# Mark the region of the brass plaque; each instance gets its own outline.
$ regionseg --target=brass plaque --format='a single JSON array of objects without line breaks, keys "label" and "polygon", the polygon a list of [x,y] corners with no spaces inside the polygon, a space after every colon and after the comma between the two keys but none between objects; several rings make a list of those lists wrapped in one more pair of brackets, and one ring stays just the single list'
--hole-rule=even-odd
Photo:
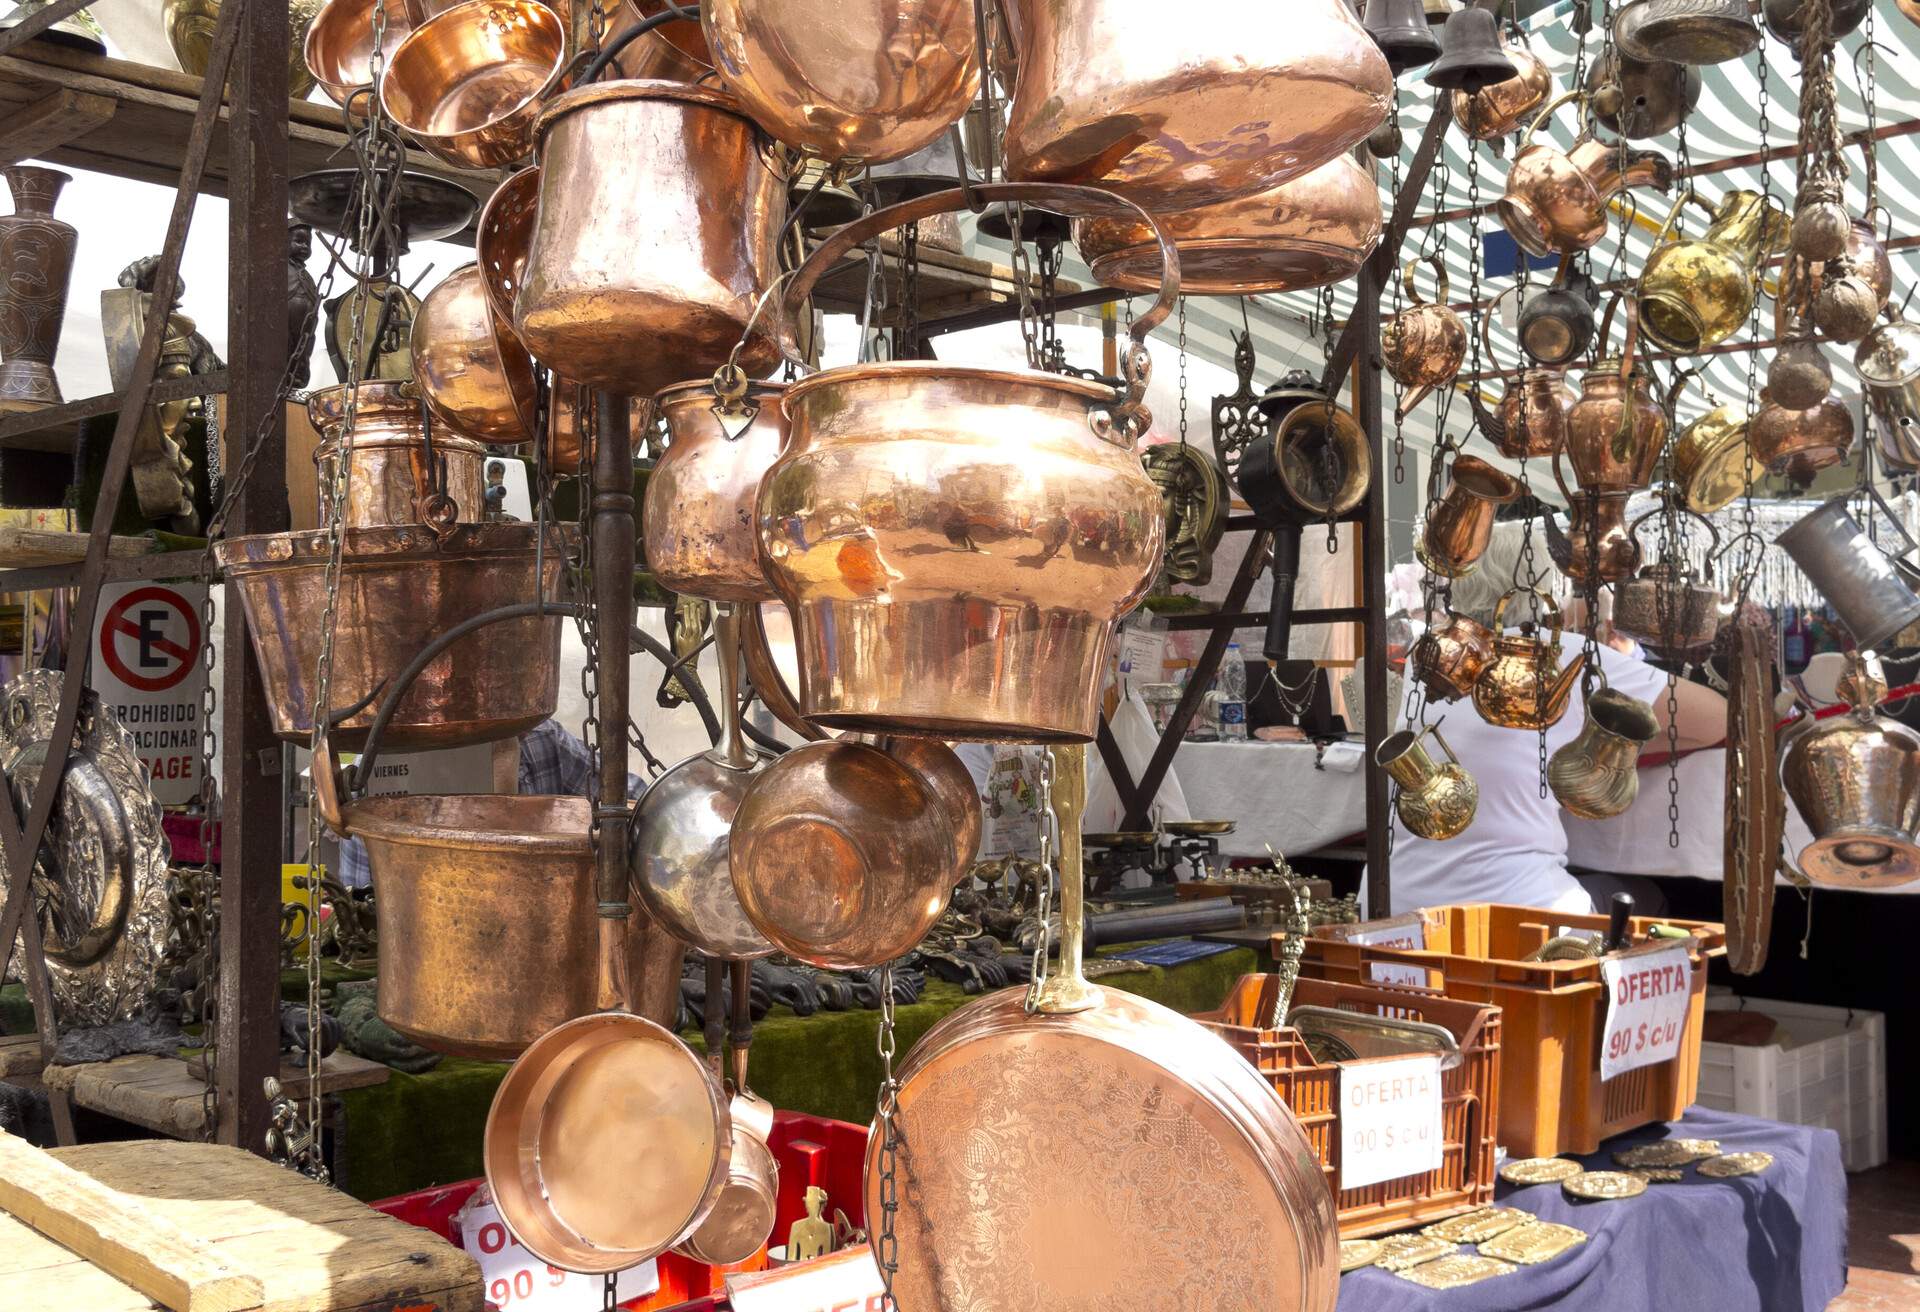
[{"label": "brass plaque", "polygon": [[1452,1242],[1476,1244],[1534,1219],[1532,1215],[1518,1209],[1494,1206],[1482,1208],[1426,1226],[1422,1234]]},{"label": "brass plaque", "polygon": [[1552,1260],[1587,1240],[1586,1233],[1572,1226],[1543,1221],[1536,1221],[1516,1228],[1483,1243],[1479,1247],[1482,1255],[1525,1265],[1541,1264]]},{"label": "brass plaque", "polygon": [[1589,1200],[1607,1200],[1627,1198],[1644,1193],[1649,1181],[1633,1173],[1611,1171],[1588,1171],[1570,1177],[1562,1182],[1564,1191],[1572,1197]]},{"label": "brass plaque", "polygon": [[1399,1271],[1455,1253],[1458,1246],[1443,1240],[1417,1233],[1391,1235],[1380,1241],[1380,1251],[1375,1259],[1375,1265],[1390,1271]]},{"label": "brass plaque", "polygon": [[1457,1254],[1425,1263],[1396,1273],[1402,1278],[1433,1289],[1452,1289],[1474,1284],[1486,1279],[1510,1273],[1518,1269],[1514,1265],[1488,1256],[1468,1254]]},{"label": "brass plaque", "polygon": [[1652,1167],[1656,1168],[1679,1167],[1719,1153],[1719,1142],[1714,1140],[1682,1139],[1670,1139],[1636,1146],[1613,1153],[1614,1162],[1624,1167],[1635,1168]]},{"label": "brass plaque", "polygon": [[1699,1163],[1697,1169],[1699,1174],[1713,1178],[1726,1178],[1760,1173],[1769,1167],[1775,1159],[1767,1152],[1752,1151],[1713,1157]]},{"label": "brass plaque", "polygon": [[1560,1181],[1584,1171],[1582,1164],[1571,1159],[1556,1157],[1543,1157],[1512,1160],[1502,1166],[1499,1173],[1502,1179],[1517,1185],[1528,1185]]},{"label": "brass plaque", "polygon": [[1342,1274],[1373,1264],[1380,1255],[1382,1247],[1380,1241],[1368,1238],[1341,1240],[1339,1247],[1340,1255],[1340,1270]]},{"label": "brass plaque", "polygon": [[1681,1167],[1640,1167],[1630,1169],[1627,1173],[1638,1177],[1650,1183],[1676,1183],[1684,1181],[1685,1173]]}]

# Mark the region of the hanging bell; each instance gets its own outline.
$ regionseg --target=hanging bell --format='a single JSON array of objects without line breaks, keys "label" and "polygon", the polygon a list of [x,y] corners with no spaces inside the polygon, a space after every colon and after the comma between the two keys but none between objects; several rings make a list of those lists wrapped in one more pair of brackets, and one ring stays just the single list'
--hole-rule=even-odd
[{"label": "hanging bell", "polygon": [[1394,76],[1432,63],[1440,53],[1440,43],[1431,30],[1422,0],[1372,0],[1367,6],[1364,25],[1384,55]]},{"label": "hanging bell", "polygon": [[1517,325],[1518,340],[1524,352],[1538,364],[1550,367],[1565,366],[1586,353],[1595,329],[1597,291],[1588,273],[1568,265],[1548,288],[1528,299],[1519,310]]},{"label": "hanging bell", "polygon": [[[58,21],[43,31],[37,39],[46,43],[89,54],[104,56],[108,52],[99,23],[84,6],[68,17]],[[53,0],[20,0],[9,13],[0,18],[0,32],[6,31],[49,5]]]},{"label": "hanging bell", "polygon": [[1501,47],[1495,15],[1489,10],[1468,7],[1457,12],[1448,19],[1443,34],[1442,53],[1426,74],[1425,83],[1437,89],[1474,93],[1518,76],[1519,70]]},{"label": "hanging bell", "polygon": [[843,226],[859,218],[864,211],[862,200],[829,163],[810,158],[795,173],[789,185],[788,215],[798,215],[798,225],[804,232],[815,232]]}]

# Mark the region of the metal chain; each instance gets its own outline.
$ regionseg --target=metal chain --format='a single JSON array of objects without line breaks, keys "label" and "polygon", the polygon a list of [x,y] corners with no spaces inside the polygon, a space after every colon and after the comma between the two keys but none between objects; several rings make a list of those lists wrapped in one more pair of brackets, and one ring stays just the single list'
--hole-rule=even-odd
[{"label": "metal chain", "polygon": [[1870,221],[1879,204],[1878,182],[1876,81],[1877,71],[1877,52],[1875,25],[1875,6],[1869,6],[1865,19],[1864,38],[1865,69],[1860,78],[1865,118],[1865,133],[1862,144],[1865,168],[1864,184],[1866,213]]},{"label": "metal chain", "polygon": [[1058,332],[1057,282],[1064,260],[1063,243],[1056,238],[1044,238],[1037,243],[1039,295],[1037,305],[1043,367],[1050,372],[1066,372],[1065,345]]},{"label": "metal chain", "polygon": [[591,0],[587,26],[588,47],[595,52],[600,51],[607,26],[607,20],[602,0]]},{"label": "metal chain", "polygon": [[901,295],[899,309],[900,322],[898,332],[900,342],[899,357],[910,359],[920,356],[920,330],[918,314],[918,280],[920,264],[919,241],[919,222],[915,221],[904,226],[901,233],[900,252]]},{"label": "metal chain", "polygon": [[899,1267],[896,1232],[898,1207],[897,1158],[903,1139],[897,1115],[899,1085],[894,1068],[897,1041],[894,994],[894,962],[882,966],[879,984],[881,1013],[877,1044],[883,1074],[876,1108],[882,1135],[879,1177],[880,1226],[875,1254],[883,1285],[882,1312],[895,1312],[894,1280]]},{"label": "metal chain", "polygon": [[1054,773],[1052,753],[1044,748],[1040,750],[1038,801],[1039,849],[1036,913],[1040,924],[1031,964],[1030,985],[1025,1007],[1030,1014],[1036,1008],[1048,975],[1048,956],[1051,945],[1051,927],[1050,922],[1054,881],[1053,857],[1058,820],[1053,811],[1053,793]]},{"label": "metal chain", "polygon": [[1187,311],[1186,296],[1178,298],[1177,307],[1178,328],[1177,341],[1178,432],[1179,443],[1184,448],[1188,443],[1189,417],[1189,399]]},{"label": "metal chain", "polygon": [[[1342,481],[1334,442],[1329,440],[1322,443],[1321,454],[1322,476],[1327,497],[1324,521],[1326,532],[1326,551],[1328,555],[1337,555],[1339,547],[1337,523],[1334,508],[1337,489]],[[1323,362],[1320,374],[1324,377],[1333,353],[1335,336],[1334,325],[1336,312],[1334,288],[1330,284],[1320,291],[1319,316]]]},{"label": "metal chain", "polygon": [[1045,367],[1039,319],[1033,296],[1033,274],[1026,248],[1024,225],[1025,207],[1016,201],[1008,206],[1012,234],[1011,269],[1018,307],[1019,326],[1025,347],[1029,367],[1039,370]]},{"label": "metal chain", "polygon": [[[1396,486],[1404,484],[1406,447],[1403,415],[1399,404],[1400,390],[1396,382],[1393,412],[1393,480]],[[1402,186],[1402,151],[1396,150],[1390,160],[1390,194],[1397,198]],[[1396,83],[1393,99],[1390,103],[1389,118],[1393,137],[1398,142],[1401,133],[1399,89]],[[1392,286],[1391,315],[1396,318],[1402,309],[1401,279],[1394,277],[1389,280]]]}]

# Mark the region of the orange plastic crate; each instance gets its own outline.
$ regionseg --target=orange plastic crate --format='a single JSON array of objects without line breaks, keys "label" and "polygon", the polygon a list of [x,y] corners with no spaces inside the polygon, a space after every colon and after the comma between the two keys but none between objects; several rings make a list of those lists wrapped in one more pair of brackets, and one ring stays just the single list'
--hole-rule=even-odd
[{"label": "orange plastic crate", "polygon": [[1272,1013],[1277,979],[1270,975],[1243,976],[1220,1010],[1195,1017],[1252,1061],[1292,1109],[1322,1165],[1334,1197],[1342,1238],[1384,1233],[1470,1211],[1493,1200],[1495,1184],[1495,1135],[1500,1087],[1500,1008],[1415,991],[1299,979],[1293,1002],[1429,1022],[1451,1031],[1463,1050],[1463,1062],[1442,1074],[1443,1161],[1438,1170],[1351,1189],[1340,1188],[1338,1113],[1340,1063],[1318,1064],[1292,1029],[1267,1029],[1263,1023]]},{"label": "orange plastic crate", "polygon": [[[1600,1077],[1600,1050],[1608,1008],[1600,960],[1529,962],[1522,959],[1565,929],[1606,931],[1607,918],[1498,904],[1466,904],[1427,909],[1424,913],[1424,950],[1363,945],[1314,934],[1307,939],[1302,974],[1344,983],[1376,983],[1369,966],[1386,963],[1421,968],[1429,987],[1457,1000],[1495,1004],[1502,1009],[1505,1055],[1501,1094],[1500,1143],[1518,1157],[1593,1152],[1605,1138],[1648,1124],[1676,1120],[1693,1103],[1697,1089],[1708,958],[1726,953],[1723,924],[1662,918],[1631,918],[1633,936],[1643,939],[1654,923],[1687,929],[1693,967],[1690,1005],[1680,1052],[1672,1060],[1630,1071],[1605,1082]],[[1339,926],[1335,932],[1365,927]]]}]

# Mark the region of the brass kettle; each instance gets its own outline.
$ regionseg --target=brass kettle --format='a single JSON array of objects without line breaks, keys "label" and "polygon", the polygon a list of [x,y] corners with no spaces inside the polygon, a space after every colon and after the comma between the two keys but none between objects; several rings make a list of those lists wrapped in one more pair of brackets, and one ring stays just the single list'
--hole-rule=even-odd
[{"label": "brass kettle", "polygon": [[[1768,258],[1786,251],[1790,227],[1790,216],[1776,201],[1747,189],[1729,192],[1717,206],[1710,206],[1690,188],[1675,201],[1643,269],[1635,294],[1645,335],[1660,348],[1687,355],[1729,339],[1749,319],[1760,289],[1761,273]],[[1669,238],[1685,205],[1691,201],[1713,216],[1701,238]]]},{"label": "brass kettle", "polygon": [[[1560,669],[1562,622],[1557,604],[1543,591],[1516,588],[1504,594],[1498,603],[1492,627],[1495,632],[1494,657],[1476,680],[1471,694],[1476,709],[1486,722],[1501,727],[1536,731],[1556,724],[1565,712],[1571,692],[1587,657],[1579,652]],[[1525,591],[1536,598],[1539,615],[1551,619],[1551,635],[1543,638],[1536,633],[1507,634],[1503,627],[1504,613],[1510,600]]]},{"label": "brass kettle", "polygon": [[[1677,659],[1711,644],[1719,631],[1724,598],[1708,577],[1700,579],[1685,560],[1661,559],[1647,564],[1635,578],[1619,584],[1614,593],[1613,630],[1642,644],[1649,652],[1663,659]],[[1711,520],[1684,507],[1684,502],[1677,511],[1691,516],[1705,527],[1710,538],[1709,563],[1719,554],[1719,532]],[[1629,532],[1637,533],[1641,525],[1664,511],[1658,505],[1635,520]],[[1667,496],[1684,496],[1678,489],[1671,489]]]},{"label": "brass kettle", "polygon": [[1401,386],[1414,389],[1396,404],[1396,419],[1402,419],[1436,388],[1452,381],[1464,363],[1469,343],[1467,328],[1460,315],[1448,305],[1449,279],[1442,260],[1437,254],[1426,257],[1436,275],[1436,298],[1428,303],[1419,296],[1414,280],[1419,261],[1409,261],[1402,272],[1403,286],[1412,304],[1390,319],[1381,330],[1381,351],[1385,369]]},{"label": "brass kettle", "polygon": [[[1638,490],[1648,485],[1668,433],[1668,410],[1654,398],[1648,375],[1636,366],[1639,315],[1636,301],[1627,301],[1626,338],[1619,355],[1600,358],[1582,377],[1581,395],[1567,414],[1564,450],[1582,492],[1617,492]],[[1599,333],[1604,345],[1619,300],[1611,301]]]},{"label": "brass kettle", "polygon": [[1672,164],[1658,152],[1628,151],[1599,140],[1586,127],[1567,152],[1532,139],[1559,106],[1582,96],[1570,91],[1545,106],[1526,131],[1527,142],[1515,158],[1496,210],[1504,227],[1524,250],[1537,257],[1570,254],[1593,246],[1607,232],[1609,201],[1630,186],[1652,186],[1664,192],[1672,183]]},{"label": "brass kettle", "polygon": [[[1441,842],[1456,836],[1470,826],[1476,813],[1479,793],[1476,781],[1463,767],[1435,726],[1421,730],[1402,730],[1386,738],[1376,751],[1375,759],[1401,787],[1395,802],[1396,813],[1404,827],[1417,837]],[[1424,744],[1430,735],[1446,753],[1446,764],[1436,763]]]},{"label": "brass kettle", "polygon": [[1604,686],[1587,698],[1585,724],[1575,739],[1556,750],[1548,763],[1548,782],[1554,796],[1567,811],[1584,819],[1604,819],[1626,812],[1639,793],[1638,756],[1642,746],[1658,733],[1658,722],[1650,704]]}]

